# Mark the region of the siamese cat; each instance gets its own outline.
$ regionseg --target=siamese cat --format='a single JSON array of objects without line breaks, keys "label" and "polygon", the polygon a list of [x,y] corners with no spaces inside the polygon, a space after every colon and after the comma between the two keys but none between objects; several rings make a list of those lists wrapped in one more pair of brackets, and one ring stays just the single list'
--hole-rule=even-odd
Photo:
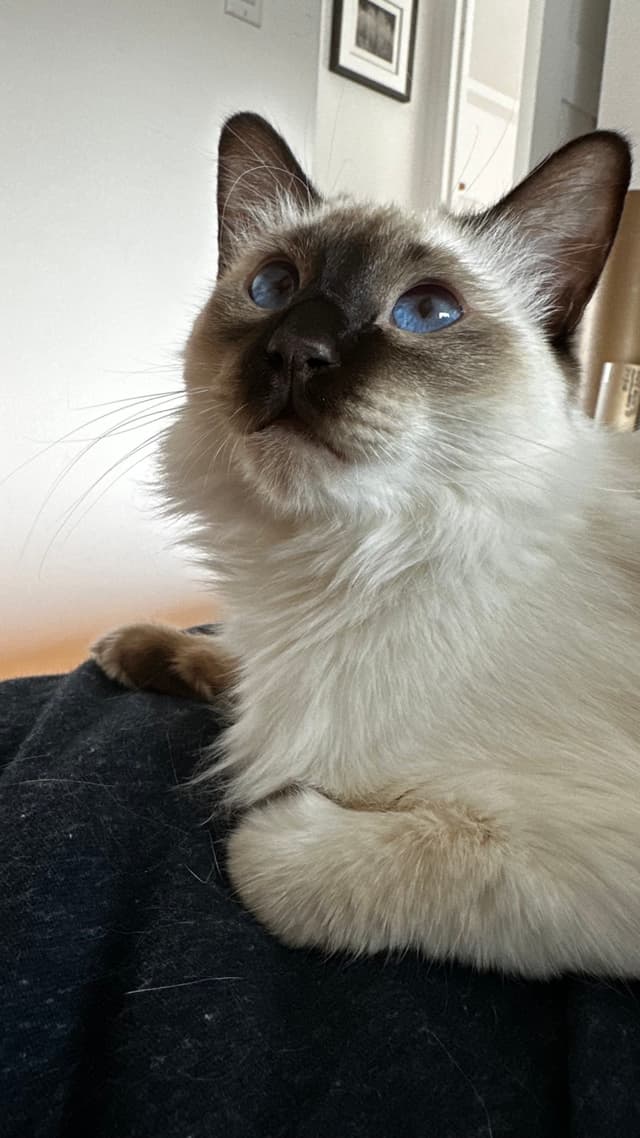
[{"label": "siamese cat", "polygon": [[232,713],[219,760],[210,756],[200,777],[221,782],[234,818],[226,865],[237,896],[285,944],[361,954],[414,947],[426,956],[538,977],[574,970],[613,975],[640,976],[640,447],[636,438],[595,427],[578,408],[572,338],[615,237],[630,174],[629,147],[616,133],[596,132],[563,146],[493,208],[462,218],[439,210],[418,217],[396,207],[322,198],[278,134],[256,114],[231,117],[219,138],[219,273],[214,292],[196,321],[185,354],[186,399],[160,448],[163,485],[170,510],[193,521],[193,538],[227,607],[224,629],[211,638],[153,625],[128,626],[102,638],[93,652],[106,674],[126,684],[214,699],[229,692]]}]

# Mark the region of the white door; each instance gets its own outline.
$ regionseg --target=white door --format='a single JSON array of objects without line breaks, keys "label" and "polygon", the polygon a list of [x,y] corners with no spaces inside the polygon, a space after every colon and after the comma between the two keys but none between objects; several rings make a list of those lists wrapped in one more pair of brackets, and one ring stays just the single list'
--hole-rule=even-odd
[{"label": "white door", "polygon": [[566,142],[596,128],[610,0],[529,0],[529,12],[521,94],[521,109],[515,155],[514,173],[516,181],[549,153]]},{"label": "white door", "polygon": [[458,0],[461,8],[457,102],[453,112],[455,116],[455,139],[448,173],[449,183],[445,197],[453,210],[464,210],[493,202],[512,186],[520,107],[520,96],[526,41],[529,0]]},{"label": "white door", "polygon": [[443,199],[456,211],[493,203],[553,149],[596,126],[610,0],[458,0],[459,20],[457,83],[450,110],[452,140],[443,188]]}]

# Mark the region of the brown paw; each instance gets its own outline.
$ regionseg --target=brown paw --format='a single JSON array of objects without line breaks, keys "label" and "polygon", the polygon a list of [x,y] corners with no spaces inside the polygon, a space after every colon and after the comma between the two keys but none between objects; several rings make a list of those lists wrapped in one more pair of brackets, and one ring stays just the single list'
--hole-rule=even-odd
[{"label": "brown paw", "polygon": [[233,663],[215,642],[215,637],[198,634],[189,634],[165,625],[135,624],[119,628],[103,636],[92,646],[91,656],[107,676],[129,688],[151,690],[165,694],[200,698],[209,702],[232,685],[234,674]]}]

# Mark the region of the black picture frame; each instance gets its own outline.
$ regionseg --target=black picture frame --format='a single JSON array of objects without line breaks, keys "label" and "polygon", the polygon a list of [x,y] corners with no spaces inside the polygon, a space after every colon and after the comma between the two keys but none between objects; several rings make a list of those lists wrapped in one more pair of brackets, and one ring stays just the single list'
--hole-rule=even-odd
[{"label": "black picture frame", "polygon": [[397,89],[384,82],[382,68],[380,79],[373,78],[345,65],[341,58],[343,54],[345,31],[345,18],[351,8],[352,17],[355,8],[356,14],[362,4],[374,7],[384,8],[375,0],[334,0],[333,7],[329,69],[335,73],[403,103],[409,102],[411,98],[418,9],[418,0],[401,0],[395,4],[405,15],[410,5],[409,18],[407,22],[408,48],[403,74],[402,90]]}]

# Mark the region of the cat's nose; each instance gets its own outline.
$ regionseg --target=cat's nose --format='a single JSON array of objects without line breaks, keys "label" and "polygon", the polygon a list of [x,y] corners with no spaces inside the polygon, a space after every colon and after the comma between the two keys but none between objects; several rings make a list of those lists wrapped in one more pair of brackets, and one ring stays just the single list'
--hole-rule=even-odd
[{"label": "cat's nose", "polygon": [[296,334],[287,329],[278,329],[270,339],[267,352],[270,364],[277,370],[283,370],[290,379],[306,379],[325,368],[339,365],[340,359],[337,344],[329,335],[316,333]]},{"label": "cat's nose", "polygon": [[336,306],[324,301],[308,301],[291,310],[274,331],[267,345],[267,357],[272,368],[294,383],[306,383],[316,376],[320,377],[325,370],[340,365],[340,334],[344,326],[344,320]]}]

